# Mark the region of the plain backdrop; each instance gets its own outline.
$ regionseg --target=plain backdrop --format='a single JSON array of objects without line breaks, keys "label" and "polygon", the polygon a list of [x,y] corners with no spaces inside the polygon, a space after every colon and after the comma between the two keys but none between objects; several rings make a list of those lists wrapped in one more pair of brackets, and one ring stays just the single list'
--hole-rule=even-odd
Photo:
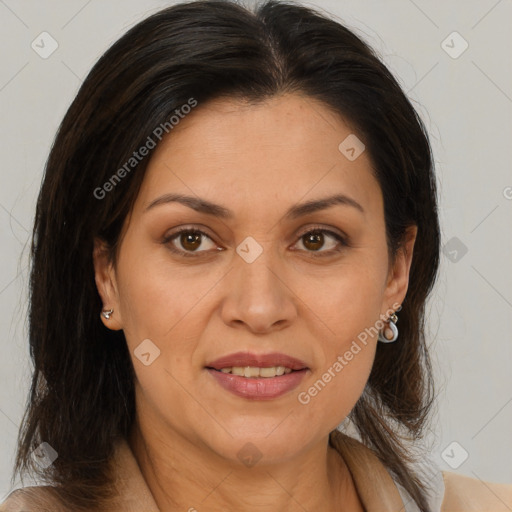
[{"label": "plain backdrop", "polygon": [[[511,65],[512,31],[512,2],[505,0],[438,1],[414,0],[317,0],[304,5],[318,6],[349,26],[373,46],[400,81],[425,122],[431,136],[438,178],[443,250],[439,280],[428,306],[427,333],[433,356],[438,395],[434,427],[428,438],[433,448],[431,456],[441,469],[455,471],[476,478],[505,483],[512,483],[512,264],[512,70]],[[0,0],[1,63],[0,68],[1,147],[0,196],[0,322],[2,337],[0,364],[0,502],[11,489],[10,480],[16,439],[27,396],[31,369],[27,338],[27,288],[28,242],[33,220],[35,203],[46,159],[58,125],[88,71],[104,51],[129,28],[149,14],[174,2],[159,0]],[[56,50],[44,59],[41,38],[45,38],[44,51]]]}]

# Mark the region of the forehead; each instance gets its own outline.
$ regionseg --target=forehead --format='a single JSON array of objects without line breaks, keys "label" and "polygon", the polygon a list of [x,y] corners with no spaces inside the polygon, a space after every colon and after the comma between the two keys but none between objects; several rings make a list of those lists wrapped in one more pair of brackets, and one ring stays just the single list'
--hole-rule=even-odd
[{"label": "forehead", "polygon": [[350,136],[355,136],[354,131],[342,117],[323,104],[311,98],[297,94],[287,94],[254,104],[231,98],[221,98],[198,106],[181,120],[162,141],[152,155],[138,199],[141,207],[145,207],[157,195],[167,192],[176,192],[208,198],[217,202],[241,205],[241,201],[270,206],[277,200],[290,204],[337,192],[354,197],[358,202],[379,207],[380,189],[374,177],[369,156],[364,150],[355,160],[349,160],[339,149],[340,144]]}]

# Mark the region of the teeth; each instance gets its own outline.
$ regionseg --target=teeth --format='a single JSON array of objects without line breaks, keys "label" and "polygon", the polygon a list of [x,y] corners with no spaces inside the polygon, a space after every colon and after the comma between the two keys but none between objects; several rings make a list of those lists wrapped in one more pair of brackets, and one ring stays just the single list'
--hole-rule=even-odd
[{"label": "teeth", "polygon": [[270,368],[260,368],[258,373],[260,377],[273,377],[277,375],[282,375],[282,373],[278,373],[277,369],[276,367],[272,367]]},{"label": "teeth", "polygon": [[247,378],[254,377],[258,377],[260,373],[259,368],[255,367],[245,367],[243,371],[244,378],[245,377],[249,377]]},{"label": "teeth", "polygon": [[223,373],[229,373],[234,375],[243,376],[247,378],[256,378],[260,377],[267,378],[271,378],[276,376],[280,376],[291,373],[292,369],[281,366],[264,368],[254,367],[248,367],[242,367],[222,368],[220,371]]}]

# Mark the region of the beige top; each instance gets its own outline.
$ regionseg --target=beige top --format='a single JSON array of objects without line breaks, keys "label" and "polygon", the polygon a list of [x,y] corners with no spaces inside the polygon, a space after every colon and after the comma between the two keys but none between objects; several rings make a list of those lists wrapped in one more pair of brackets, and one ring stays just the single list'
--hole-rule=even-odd
[{"label": "beige top", "polygon": [[[334,437],[334,444],[344,459],[352,475],[357,490],[366,512],[406,512],[418,510],[404,491],[399,489],[384,466],[373,451],[357,440],[338,432]],[[512,485],[491,483],[449,472],[444,471],[439,475],[441,482],[441,495],[432,499],[432,512],[512,512]],[[129,444],[123,438],[116,448],[114,459],[117,474],[116,479],[116,486],[118,493],[112,506],[108,512],[160,512],[145,481]],[[13,491],[0,506],[0,512],[72,512],[57,505],[50,486],[31,486]]]}]

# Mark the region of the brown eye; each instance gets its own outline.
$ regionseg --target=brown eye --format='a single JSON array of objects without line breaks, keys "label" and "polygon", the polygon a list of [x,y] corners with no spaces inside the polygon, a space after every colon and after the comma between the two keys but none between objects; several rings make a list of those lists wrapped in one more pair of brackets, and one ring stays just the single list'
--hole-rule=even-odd
[{"label": "brown eye", "polygon": [[[177,231],[165,237],[163,243],[168,246],[171,251],[185,257],[192,256],[200,256],[205,254],[203,253],[211,252],[212,248],[216,247],[211,238],[204,232],[198,229],[186,228],[182,228]],[[211,243],[209,248],[207,242],[204,248],[205,241]]]},{"label": "brown eye", "polygon": [[[173,252],[181,256],[190,257],[206,255],[216,246],[211,237],[201,230],[184,227],[180,229],[164,238],[163,242]],[[300,236],[299,240],[302,244],[305,252],[310,253],[313,257],[330,256],[338,252],[348,244],[344,237],[335,232],[325,229],[315,228],[306,232]],[[207,248],[203,247],[206,239]],[[211,245],[208,248],[208,240]],[[327,250],[321,250],[325,248],[327,244]],[[217,246],[217,250],[223,250]]]},{"label": "brown eye", "polygon": [[179,240],[182,246],[185,250],[194,251],[200,246],[202,241],[201,239],[202,235],[196,232],[184,232],[179,235]]},{"label": "brown eye", "polygon": [[324,243],[324,238],[322,233],[318,231],[319,232],[311,232],[302,236],[303,240],[304,246],[310,250],[316,251],[322,247]]},{"label": "brown eye", "polygon": [[[325,229],[313,229],[300,236],[300,241],[304,247],[306,252],[315,253],[314,256],[328,256],[340,251],[342,247],[348,245],[344,238],[340,235],[332,231]],[[320,250],[325,248],[326,244],[330,240],[332,241],[327,244],[327,250]]]}]

